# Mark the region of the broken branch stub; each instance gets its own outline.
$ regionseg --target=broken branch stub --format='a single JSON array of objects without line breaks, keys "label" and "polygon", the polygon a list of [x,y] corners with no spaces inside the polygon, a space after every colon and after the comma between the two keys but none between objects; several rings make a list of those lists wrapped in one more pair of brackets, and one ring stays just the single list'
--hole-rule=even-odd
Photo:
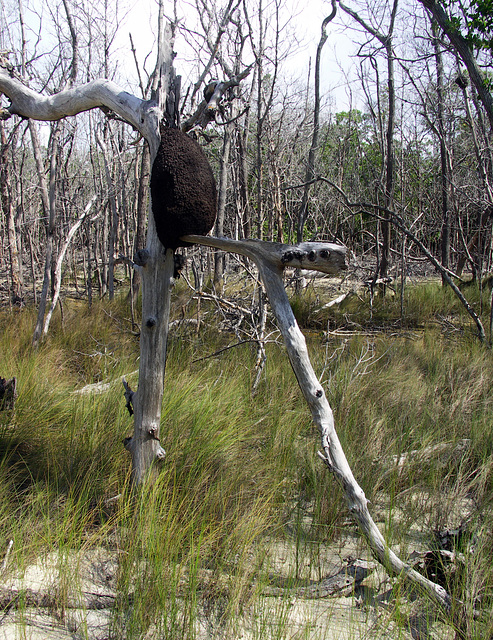
[{"label": "broken branch stub", "polygon": [[179,238],[183,241],[196,244],[200,244],[227,251],[235,252],[250,258],[256,262],[260,259],[268,262],[281,269],[288,267],[319,271],[327,274],[336,275],[347,268],[345,259],[347,250],[343,245],[325,242],[304,242],[294,245],[289,245],[252,239],[246,240],[235,240],[228,238],[221,238],[210,236],[186,235]]}]

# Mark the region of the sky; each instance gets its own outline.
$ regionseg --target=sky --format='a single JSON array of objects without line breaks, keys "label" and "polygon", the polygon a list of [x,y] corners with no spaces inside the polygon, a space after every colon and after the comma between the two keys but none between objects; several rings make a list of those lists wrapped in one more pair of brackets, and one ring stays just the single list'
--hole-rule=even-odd
[{"label": "sky", "polygon": [[[157,29],[157,0],[109,0],[110,9],[118,5],[120,18],[113,50],[117,52],[117,57],[120,69],[120,82],[122,86],[128,78],[130,91],[138,91],[135,62],[131,53],[129,34],[131,32],[141,68],[147,56],[147,68],[150,72],[154,64],[156,51],[155,36]],[[355,32],[351,30],[344,31],[341,19],[339,15],[328,27],[328,39],[323,49],[321,83],[322,92],[331,109],[339,111],[358,106],[359,92],[354,71]],[[300,44],[299,48],[292,45],[287,37],[282,44],[290,48],[290,57],[284,66],[286,82],[297,80],[300,87],[305,87],[311,58],[311,76],[313,80],[316,49],[320,38],[322,21],[331,11],[331,0],[281,0],[285,15],[284,19],[292,18],[290,28],[295,31]],[[24,18],[26,24],[29,50],[35,48],[40,26],[41,15],[45,29],[53,18],[46,9],[45,0],[23,0]],[[186,59],[192,57],[184,40],[178,36],[175,46],[176,53],[175,68],[178,74],[182,75],[182,86],[185,92],[187,86],[197,80],[198,71],[190,66]],[[194,0],[176,0],[182,24],[189,28],[195,26],[191,23],[195,18]],[[7,25],[14,25],[18,20],[18,0],[2,0],[1,11]],[[165,0],[167,7],[168,14],[173,14],[173,0]],[[49,49],[47,31],[43,31],[44,49]],[[64,13],[60,0],[56,0],[57,4],[49,5]],[[275,0],[262,0],[265,8]],[[224,4],[227,0],[208,0]],[[53,43],[54,50],[57,42],[55,36]]]},{"label": "sky", "polygon": [[[345,33],[340,21],[329,25],[327,32],[329,36],[323,50],[321,88],[327,100],[339,110],[345,110],[357,103],[357,91],[354,82],[354,66],[352,57],[355,47],[351,39],[355,34]],[[286,16],[292,16],[292,23],[301,42],[301,46],[291,53],[289,60],[285,67],[285,73],[305,84],[311,59],[311,72],[313,77],[316,50],[320,38],[322,21],[331,11],[331,2],[320,0],[286,0]],[[131,33],[140,65],[153,47],[157,21],[155,17],[157,10],[157,3],[153,0],[144,3],[140,0],[129,0],[128,10],[120,26],[118,38],[118,45],[121,49],[130,51],[129,31]],[[175,70],[183,76],[183,83],[186,87],[188,82],[194,82],[197,78],[191,76],[186,60],[186,43],[179,37],[174,45],[176,53]],[[129,73],[135,74],[135,63],[129,59]],[[149,55],[148,69],[154,62],[155,50]],[[182,9],[183,23],[188,27],[187,16]],[[189,16],[194,16],[194,9],[190,8]],[[352,78],[353,84],[348,83],[348,77]],[[185,3],[180,3],[180,7],[186,7]]]}]

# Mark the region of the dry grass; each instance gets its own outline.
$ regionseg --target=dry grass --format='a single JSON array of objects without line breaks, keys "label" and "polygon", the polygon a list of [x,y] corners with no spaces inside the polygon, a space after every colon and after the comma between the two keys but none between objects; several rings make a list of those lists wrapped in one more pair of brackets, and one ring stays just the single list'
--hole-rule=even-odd
[{"label": "dry grass", "polygon": [[[139,339],[131,332],[125,300],[95,305],[92,310],[67,305],[64,326],[56,318],[52,334],[37,352],[30,348],[33,312],[5,313],[0,317],[0,376],[18,378],[19,397],[14,412],[0,414],[0,551],[14,540],[8,567],[25,566],[53,549],[62,557],[73,551],[103,547],[118,557],[117,596],[111,623],[113,637],[142,638],[152,629],[165,638],[198,638],[197,623],[209,617],[213,636],[234,629],[234,621],[249,619],[251,637],[266,637],[259,589],[270,570],[272,542],[285,541],[294,551],[293,578],[306,563],[321,573],[324,553],[344,546],[356,533],[339,489],[316,457],[318,440],[282,346],[270,343],[266,369],[254,401],[250,393],[254,377],[255,345],[245,344],[197,362],[235,339],[210,324],[197,334],[184,329],[170,340],[161,437],[168,456],[156,483],[137,496],[127,493],[129,460],[120,442],[132,430],[119,382],[98,396],[72,393],[86,384],[114,380],[137,369]],[[310,352],[334,411],[341,440],[357,478],[374,505],[374,512],[391,544],[404,556],[417,548],[433,548],[433,532],[469,523],[458,550],[465,559],[447,579],[467,638],[487,638],[493,581],[491,564],[493,436],[491,426],[493,369],[490,350],[481,347],[467,330],[446,337],[423,310],[425,330],[401,332],[359,333],[336,337],[319,332],[309,334]],[[270,637],[290,637],[288,609],[282,600],[273,604],[278,623]],[[422,309],[429,294],[437,306],[433,315],[452,314],[447,293],[420,291]],[[458,455],[428,454],[440,442],[453,446],[467,438],[468,447]],[[344,326],[363,326],[365,306],[344,310]],[[388,628],[404,629],[410,616],[395,604]],[[412,451],[409,461],[401,467],[391,462]],[[106,499],[119,494],[124,498],[108,506]],[[340,310],[330,320],[332,327],[341,322]],[[386,310],[393,327],[395,307]],[[468,322],[458,311],[457,324]]]}]

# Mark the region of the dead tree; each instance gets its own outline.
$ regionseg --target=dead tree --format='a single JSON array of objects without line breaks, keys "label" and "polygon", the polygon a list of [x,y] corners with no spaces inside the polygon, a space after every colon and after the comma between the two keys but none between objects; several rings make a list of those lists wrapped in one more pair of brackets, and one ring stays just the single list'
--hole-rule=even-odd
[{"label": "dead tree", "polygon": [[[142,134],[149,144],[151,159],[155,159],[160,141],[159,125],[170,102],[177,82],[173,72],[173,37],[171,25],[166,25],[161,14],[157,58],[151,100],[140,99],[126,92],[113,82],[106,80],[96,80],[80,86],[74,86],[53,95],[45,96],[34,91],[25,85],[5,59],[0,68],[0,91],[10,99],[10,106],[1,110],[0,117],[6,120],[15,114],[24,118],[46,121],[56,121],[92,109],[99,108],[117,115]],[[165,359],[171,285],[174,270],[173,249],[165,250],[157,236],[152,216],[149,216],[148,235],[146,249],[140,252],[140,269],[143,293],[143,320],[141,332],[141,354],[139,384],[137,391],[132,395],[134,414],[134,435],[128,447],[132,455],[133,477],[136,483],[142,482],[156,459],[163,457],[164,453],[159,442],[159,428],[164,380]]]},{"label": "dead tree", "polygon": [[366,495],[355,479],[339,440],[335,427],[333,412],[311,364],[305,340],[294,316],[284,285],[282,275],[285,267],[303,268],[334,274],[345,268],[345,247],[329,243],[307,242],[292,246],[253,240],[237,241],[226,238],[183,236],[183,240],[241,254],[255,262],[283,337],[291,364],[301,390],[310,409],[314,423],[319,429],[322,447],[319,456],[341,485],[346,498],[349,510],[367,541],[375,557],[391,575],[397,575],[423,588],[433,600],[447,610],[450,606],[450,597],[442,587],[426,578],[400,559],[390,548],[370,515]]},{"label": "dead tree", "polygon": [[[336,433],[332,410],[310,362],[305,341],[292,312],[282,280],[284,267],[307,268],[334,274],[345,267],[345,247],[328,243],[302,243],[292,246],[255,240],[239,241],[184,234],[179,241],[204,244],[220,249],[245,255],[256,263],[284,338],[290,361],[315,423],[320,430],[322,445],[321,458],[340,483],[345,493],[350,511],[367,539],[374,554],[387,570],[421,586],[441,606],[449,608],[449,596],[443,588],[428,580],[399,559],[388,546],[369,513],[365,494],[354,478]],[[158,237],[153,216],[149,216],[146,249],[137,252],[134,267],[140,271],[142,280],[142,322],[140,344],[139,384],[135,392],[125,385],[127,405],[134,415],[134,434],[125,444],[132,455],[134,484],[141,484],[148,478],[156,460],[164,458],[165,454],[159,440],[171,292],[174,280],[174,248],[165,248]],[[173,73],[172,28],[164,25],[161,5],[158,54],[151,100],[142,100],[124,91],[110,80],[98,80],[47,97],[31,90],[15,77],[14,70],[5,65],[0,67],[0,89],[11,101],[10,107],[0,111],[0,117],[6,119],[16,114],[22,117],[43,120],[58,120],[94,108],[110,109],[139,131],[148,141],[152,161],[157,156],[160,140],[160,124],[168,108],[168,113],[177,97],[178,82]]]}]

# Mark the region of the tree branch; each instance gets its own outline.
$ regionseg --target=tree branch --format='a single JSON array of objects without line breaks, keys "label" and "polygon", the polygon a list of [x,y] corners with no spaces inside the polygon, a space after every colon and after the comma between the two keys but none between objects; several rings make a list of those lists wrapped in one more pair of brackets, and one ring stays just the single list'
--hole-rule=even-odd
[{"label": "tree branch", "polygon": [[421,4],[430,12],[462,60],[467,69],[472,82],[477,90],[480,99],[487,113],[492,130],[493,128],[493,97],[487,86],[484,76],[479,67],[469,44],[449,17],[440,3],[435,0],[420,0]]},{"label": "tree branch", "polygon": [[[56,121],[95,108],[109,109],[118,115],[149,139],[149,115],[155,107],[149,102],[142,100],[123,90],[115,83],[109,80],[100,79],[47,96],[34,91],[17,79],[4,66],[0,66],[0,91],[9,98],[11,102],[10,106],[2,110],[0,117],[6,119],[15,114],[25,118],[44,121]],[[151,119],[156,121],[156,132],[158,129],[158,115]]]},{"label": "tree branch", "polygon": [[282,272],[287,263],[282,259],[286,252],[306,252],[307,246],[316,245],[326,248],[315,251],[317,257],[310,268],[334,274],[335,264],[328,270],[326,263],[318,258],[322,251],[329,251],[329,257],[337,257],[339,261],[346,251],[345,247],[323,243],[302,243],[293,247],[256,240],[236,241],[226,238],[194,236],[183,236],[184,240],[239,253],[255,261],[282,334],[291,364],[301,390],[310,409],[313,420],[320,432],[323,450],[319,455],[342,486],[350,512],[358,524],[374,555],[390,574],[401,576],[411,583],[420,585],[434,601],[447,610],[450,608],[450,598],[445,589],[424,577],[398,558],[388,545],[369,513],[366,496],[354,477],[336,432],[333,413],[322,387],[311,365],[305,339],[296,321],[287,296],[282,278]]},{"label": "tree branch", "polygon": [[246,240],[235,240],[223,237],[219,238],[211,236],[187,235],[179,238],[184,241],[233,252],[246,256],[255,261],[261,259],[275,267],[282,270],[286,267],[300,268],[309,270],[313,270],[329,274],[336,274],[347,268],[345,258],[347,250],[344,246],[326,242],[304,242],[294,245],[289,245],[252,239]]}]

